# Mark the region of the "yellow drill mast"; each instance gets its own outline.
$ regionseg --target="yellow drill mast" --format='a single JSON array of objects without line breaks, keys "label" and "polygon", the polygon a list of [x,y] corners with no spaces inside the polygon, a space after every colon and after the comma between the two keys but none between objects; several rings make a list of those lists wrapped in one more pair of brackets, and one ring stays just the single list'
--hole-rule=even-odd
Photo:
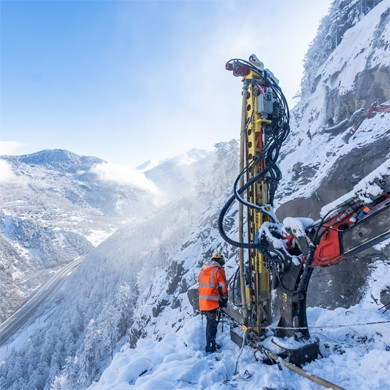
[{"label": "yellow drill mast", "polygon": [[[272,209],[273,196],[281,173],[275,164],[281,144],[285,139],[288,133],[288,107],[277,81],[270,71],[264,70],[264,66],[253,54],[248,61],[236,59],[229,61],[226,65],[226,69],[232,71],[235,76],[242,77],[243,86],[242,93],[242,111],[240,141],[240,174],[235,183],[234,194],[222,210],[219,221],[219,227],[222,237],[228,242],[240,248],[239,263],[240,287],[242,323],[252,329],[259,337],[265,333],[265,327],[271,323],[271,298],[270,275],[266,266],[266,260],[263,254],[261,239],[262,225],[275,222]],[[224,231],[222,222],[227,210],[235,199],[239,201],[239,236],[238,241],[231,240]]]},{"label": "yellow drill mast", "polygon": [[[246,182],[248,182],[266,168],[265,158],[261,157],[254,163],[254,156],[260,156],[266,141],[265,124],[272,122],[262,116],[259,109],[259,97],[264,100],[264,92],[259,90],[259,84],[265,85],[261,75],[251,70],[248,75],[243,76],[243,93],[242,116],[245,120],[242,125],[240,141],[242,146],[240,159],[248,165],[252,165],[251,169],[246,172]],[[269,324],[271,319],[270,310],[270,281],[269,273],[264,263],[264,256],[254,249],[250,247],[248,254],[249,285],[246,286],[245,299],[242,303],[243,307],[247,305],[247,312],[253,314],[248,319],[248,323],[259,335],[263,332],[261,327]],[[249,203],[268,207],[268,193],[266,180],[264,179],[248,186],[246,197]],[[247,207],[246,213],[248,242],[255,242],[255,236],[267,218],[263,212]],[[244,218],[244,212],[240,212],[241,218]],[[240,210],[245,206],[240,202]],[[239,255],[245,258],[244,252]],[[241,285],[246,284],[243,279]],[[242,253],[244,248],[239,248]]]}]

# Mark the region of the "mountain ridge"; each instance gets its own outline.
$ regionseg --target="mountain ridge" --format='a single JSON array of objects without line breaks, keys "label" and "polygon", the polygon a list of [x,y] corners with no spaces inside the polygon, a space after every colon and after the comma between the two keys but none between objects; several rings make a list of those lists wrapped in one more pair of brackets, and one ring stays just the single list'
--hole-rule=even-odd
[{"label": "mountain ridge", "polygon": [[106,161],[99,158],[90,156],[81,156],[64,149],[46,149],[34,153],[16,156],[0,156],[3,159],[15,165],[19,165],[22,164],[44,166],[51,169],[67,171],[68,172],[75,173],[79,170],[89,170],[93,165],[102,163]]}]

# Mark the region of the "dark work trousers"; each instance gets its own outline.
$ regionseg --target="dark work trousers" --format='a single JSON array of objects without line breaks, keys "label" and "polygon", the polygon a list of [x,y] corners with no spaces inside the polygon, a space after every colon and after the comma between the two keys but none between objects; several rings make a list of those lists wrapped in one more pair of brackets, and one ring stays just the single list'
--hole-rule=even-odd
[{"label": "dark work trousers", "polygon": [[215,310],[205,311],[202,312],[205,314],[207,320],[206,329],[206,352],[214,352],[216,349],[216,340],[215,342],[216,337],[219,320],[218,315],[218,309],[213,309]]}]

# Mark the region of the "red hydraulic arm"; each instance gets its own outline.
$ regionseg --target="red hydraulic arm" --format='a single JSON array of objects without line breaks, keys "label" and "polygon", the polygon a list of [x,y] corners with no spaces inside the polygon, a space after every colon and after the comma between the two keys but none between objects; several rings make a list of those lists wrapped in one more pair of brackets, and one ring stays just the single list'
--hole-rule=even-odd
[{"label": "red hydraulic arm", "polygon": [[358,198],[354,198],[346,203],[346,207],[340,211],[337,215],[330,217],[323,225],[321,231],[321,238],[315,250],[312,266],[326,266],[338,264],[343,257],[352,255],[357,253],[384,240],[390,233],[390,218],[389,211],[390,201],[390,193],[386,193],[368,205],[364,205]]}]

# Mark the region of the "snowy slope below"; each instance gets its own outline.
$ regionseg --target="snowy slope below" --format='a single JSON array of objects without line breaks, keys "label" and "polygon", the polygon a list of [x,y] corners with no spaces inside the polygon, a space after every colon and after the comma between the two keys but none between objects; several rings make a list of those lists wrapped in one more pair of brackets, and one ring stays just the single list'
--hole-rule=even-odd
[{"label": "snowy slope below", "polygon": [[[117,390],[134,389],[141,390],[168,389],[263,389],[267,388],[280,389],[322,389],[322,387],[296,374],[284,367],[280,370],[277,364],[271,366],[263,364],[255,358],[261,358],[260,353],[255,354],[249,347],[245,347],[239,358],[239,348],[231,341],[226,323],[222,334],[221,323],[216,341],[222,345],[221,352],[205,355],[203,351],[205,342],[205,323],[199,316],[183,321],[183,326],[177,333],[172,330],[169,323],[159,322],[165,335],[160,342],[149,339],[140,339],[135,350],[125,347],[116,354],[110,366],[104,373],[98,383],[91,386],[90,390]],[[308,316],[312,334],[320,338],[322,358],[304,366],[305,371],[325,379],[347,389],[373,389],[382,390],[390,388],[388,377],[388,367],[390,363],[390,335],[388,331],[390,320],[390,311],[379,310],[380,291],[388,285],[387,276],[390,270],[390,262],[378,262],[373,265],[374,271],[363,299],[360,304],[348,309],[337,309],[333,311],[317,308],[309,309]],[[180,311],[171,311],[171,322],[179,321],[181,316]]]}]

